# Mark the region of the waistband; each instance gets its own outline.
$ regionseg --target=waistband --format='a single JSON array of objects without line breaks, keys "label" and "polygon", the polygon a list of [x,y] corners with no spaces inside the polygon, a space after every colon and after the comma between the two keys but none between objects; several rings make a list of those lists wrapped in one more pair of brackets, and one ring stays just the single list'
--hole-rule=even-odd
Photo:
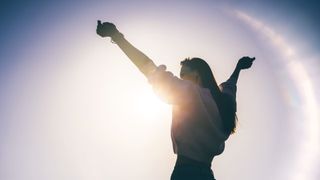
[{"label": "waistband", "polygon": [[198,161],[185,156],[179,155],[178,154],[177,159],[175,165],[176,166],[190,166],[202,168],[211,168],[211,162],[210,164],[203,162]]}]

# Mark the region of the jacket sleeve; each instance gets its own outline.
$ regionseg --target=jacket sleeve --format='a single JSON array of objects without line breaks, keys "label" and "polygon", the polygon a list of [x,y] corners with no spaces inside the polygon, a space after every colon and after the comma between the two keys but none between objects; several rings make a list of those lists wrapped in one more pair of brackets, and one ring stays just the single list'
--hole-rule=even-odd
[{"label": "jacket sleeve", "polygon": [[191,82],[189,81],[183,80],[173,75],[170,71],[166,71],[166,66],[162,65],[160,65],[155,69],[147,75],[148,81],[151,84],[154,91],[159,97],[167,103],[169,104],[173,104],[175,105],[189,102],[190,99],[194,88]]},{"label": "jacket sleeve", "polygon": [[219,87],[222,93],[225,93],[229,95],[236,100],[236,94],[237,90],[236,79],[232,77],[231,77],[225,82],[221,83]]},{"label": "jacket sleeve", "polygon": [[237,90],[236,79],[232,77],[231,77],[225,82],[221,83],[219,87],[222,93],[227,94],[234,102],[234,107],[236,113],[237,110],[236,93]]}]

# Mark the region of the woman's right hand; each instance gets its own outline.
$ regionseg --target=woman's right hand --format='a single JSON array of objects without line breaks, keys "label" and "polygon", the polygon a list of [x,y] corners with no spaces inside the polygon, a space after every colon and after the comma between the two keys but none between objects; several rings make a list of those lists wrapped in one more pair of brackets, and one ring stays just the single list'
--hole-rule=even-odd
[{"label": "woman's right hand", "polygon": [[102,23],[101,22],[99,19],[97,22],[97,26],[96,33],[102,37],[112,37],[116,34],[119,33],[119,32],[116,27],[113,23],[106,22]]},{"label": "woman's right hand", "polygon": [[247,56],[244,57],[241,58],[241,60],[240,58],[237,64],[237,67],[236,68],[240,70],[245,69],[247,69],[251,67],[253,62],[255,59],[255,57],[251,58]]}]

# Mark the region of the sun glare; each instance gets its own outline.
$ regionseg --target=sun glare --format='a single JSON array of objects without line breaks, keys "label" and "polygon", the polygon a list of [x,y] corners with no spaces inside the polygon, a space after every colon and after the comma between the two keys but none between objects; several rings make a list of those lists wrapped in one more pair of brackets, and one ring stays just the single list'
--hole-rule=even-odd
[{"label": "sun glare", "polygon": [[151,88],[152,87],[145,87],[140,90],[141,93],[135,97],[135,104],[134,111],[138,113],[140,115],[146,118],[151,119],[158,119],[153,117],[157,117],[162,114],[165,110],[169,108],[169,105],[164,102],[158,97],[155,95]]}]

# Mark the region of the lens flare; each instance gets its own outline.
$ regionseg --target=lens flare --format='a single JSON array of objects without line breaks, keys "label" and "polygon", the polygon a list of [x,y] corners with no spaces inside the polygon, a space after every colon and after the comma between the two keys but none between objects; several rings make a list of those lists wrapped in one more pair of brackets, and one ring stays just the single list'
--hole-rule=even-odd
[{"label": "lens flare", "polygon": [[[300,100],[297,105],[301,112],[303,119],[298,119],[299,124],[303,129],[304,134],[301,134],[303,140],[300,145],[299,156],[295,158],[295,163],[291,172],[292,178],[289,179],[314,179],[312,171],[317,171],[312,167],[317,167],[317,159],[319,156],[320,145],[319,132],[319,115],[317,111],[319,107],[316,101],[317,98],[315,92],[310,76],[308,72],[308,68],[299,61],[300,57],[292,46],[287,43],[283,37],[270,27],[261,21],[239,10],[233,11],[233,15],[242,22],[248,25],[259,34],[265,38],[280,52],[283,57],[281,59],[289,78],[285,80],[284,84],[292,83],[292,86],[285,86],[288,88],[282,89],[287,96],[286,99],[293,103],[297,98]],[[293,115],[298,112],[294,112],[290,118],[295,119],[298,117]],[[292,88],[296,88],[297,93],[292,93]],[[289,107],[294,105],[288,102]]]}]

